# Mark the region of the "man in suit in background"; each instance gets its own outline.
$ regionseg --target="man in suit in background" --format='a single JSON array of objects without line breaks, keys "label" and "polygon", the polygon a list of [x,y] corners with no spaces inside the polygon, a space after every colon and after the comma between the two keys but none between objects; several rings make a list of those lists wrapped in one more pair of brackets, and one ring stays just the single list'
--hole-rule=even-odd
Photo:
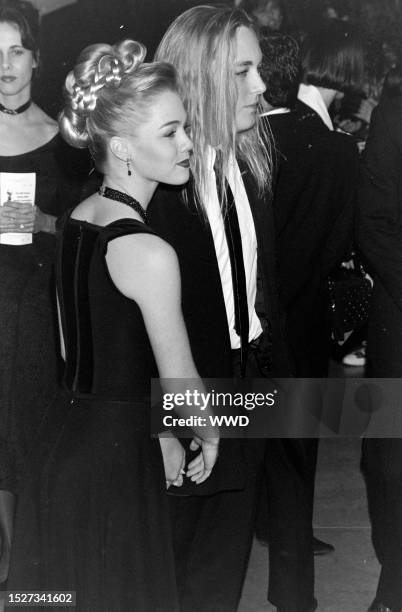
[{"label": "man in suit in background", "polygon": [[[353,191],[357,176],[357,152],[349,136],[334,133],[325,125],[320,115],[297,98],[301,77],[307,78],[307,70],[302,76],[298,44],[290,37],[278,34],[263,36],[261,43],[263,54],[262,76],[267,84],[265,118],[274,137],[275,147],[274,157],[275,171],[273,198],[278,255],[279,295],[286,317],[286,340],[293,363],[293,374],[299,377],[324,377],[328,372],[330,334],[327,311],[326,279],[331,270],[342,261],[350,245],[354,210]],[[313,552],[324,554],[333,550],[332,546],[314,538],[312,528],[314,489],[318,440],[313,438],[296,439],[272,439],[267,442],[266,468],[268,497],[268,523],[270,551],[269,599],[283,612],[301,612],[313,610],[316,605],[314,598],[314,565]]]},{"label": "man in suit in background", "polygon": [[[258,121],[260,96],[266,90],[259,74],[261,53],[254,24],[243,10],[200,6],[187,11],[176,19],[165,34],[156,54],[156,59],[170,61],[178,71],[194,147],[192,163],[193,177],[183,196],[176,190],[160,189],[148,210],[152,226],[173,245],[177,252],[181,271],[183,312],[195,361],[202,377],[262,376],[272,372],[287,376],[288,368],[285,349],[282,341],[276,289],[273,220],[269,197],[270,167],[268,149],[261,144]],[[182,609],[187,612],[235,612],[239,601],[253,535],[255,511],[264,444],[262,440],[251,441],[239,450],[239,441],[223,440],[216,470],[216,490],[207,489],[189,490],[187,497],[172,497],[172,513],[178,578]],[[238,450],[245,454],[247,472],[246,485],[233,482],[233,466],[238,465]]]},{"label": "man in suit in background", "polygon": [[[343,90],[343,84],[333,84],[332,89],[314,86],[302,75],[297,44],[291,37],[277,34],[265,37],[261,42],[264,53],[263,73],[268,86],[264,95],[267,102],[266,116],[276,144],[274,157],[276,167],[273,202],[277,237],[279,285],[281,303],[286,313],[287,340],[294,364],[294,374],[301,377],[320,377],[328,374],[330,336],[326,282],[328,275],[348,254],[351,243],[358,168],[357,148],[349,136],[335,131],[320,91],[331,91],[334,98],[337,87]],[[300,94],[297,98],[301,78]]]},{"label": "man in suit in background", "polygon": [[[402,206],[401,191],[402,169],[402,87],[395,79],[394,89],[381,99],[373,114],[363,159],[360,182],[358,229],[358,242],[374,273],[373,299],[369,325],[367,356],[368,360],[367,374],[372,378],[402,378],[402,231],[401,224]],[[402,606],[402,432],[395,430],[395,438],[368,438],[363,441],[363,464],[367,485],[370,516],[372,523],[372,539],[381,569],[375,600],[369,608],[369,612],[400,612]],[[385,393],[383,401],[400,412],[401,389],[391,385],[384,385]]]}]

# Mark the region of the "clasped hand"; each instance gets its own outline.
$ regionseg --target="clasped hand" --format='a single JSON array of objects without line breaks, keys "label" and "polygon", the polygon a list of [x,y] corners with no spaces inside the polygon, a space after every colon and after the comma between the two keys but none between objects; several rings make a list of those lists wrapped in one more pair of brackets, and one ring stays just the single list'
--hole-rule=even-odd
[{"label": "clasped hand", "polygon": [[194,437],[189,448],[194,451],[200,448],[201,452],[189,463],[186,471],[185,466],[185,451],[180,441],[175,436],[161,436],[159,440],[162,452],[165,472],[166,483],[167,489],[172,485],[179,487],[183,485],[184,476],[188,477],[194,482],[199,484],[205,481],[209,476],[216,461],[218,454],[218,439],[213,439],[203,440],[198,437]]},{"label": "clasped hand", "polygon": [[35,232],[43,231],[46,225],[46,215],[40,211],[40,209],[28,202],[7,201],[0,208],[0,233],[12,232],[25,233],[37,233]]}]

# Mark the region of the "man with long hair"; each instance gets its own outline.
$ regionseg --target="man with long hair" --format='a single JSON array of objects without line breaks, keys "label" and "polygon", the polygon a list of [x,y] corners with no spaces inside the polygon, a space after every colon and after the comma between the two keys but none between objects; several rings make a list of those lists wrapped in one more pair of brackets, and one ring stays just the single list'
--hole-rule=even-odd
[{"label": "man with long hair", "polygon": [[[288,374],[287,359],[281,336],[274,269],[274,231],[269,193],[271,170],[269,141],[261,131],[259,122],[260,96],[266,90],[259,73],[261,54],[255,26],[243,10],[224,7],[198,6],[187,10],[171,24],[157,50],[156,59],[171,62],[178,72],[194,148],[191,164],[193,177],[183,194],[176,190],[160,190],[149,210],[151,223],[175,248],[178,254],[182,280],[182,306],[193,354],[198,370],[203,377],[223,378]],[[242,448],[238,440],[223,440],[215,476],[206,487],[191,488],[191,483],[184,483],[180,493],[188,496],[171,498],[178,578],[183,611],[233,611],[237,609],[251,545],[262,454],[264,449],[264,441],[250,441]],[[244,451],[246,479],[242,478],[243,469],[239,457]]]}]

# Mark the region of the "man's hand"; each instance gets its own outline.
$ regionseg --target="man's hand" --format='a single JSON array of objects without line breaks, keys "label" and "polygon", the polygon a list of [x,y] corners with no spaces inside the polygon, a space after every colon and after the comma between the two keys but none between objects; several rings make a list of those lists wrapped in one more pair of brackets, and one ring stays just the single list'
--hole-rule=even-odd
[{"label": "man's hand", "polygon": [[206,480],[210,475],[215,464],[218,456],[219,442],[219,438],[212,438],[204,440],[196,436],[195,436],[190,445],[190,450],[194,451],[201,447],[201,452],[188,466],[186,476],[198,484],[200,484]]}]

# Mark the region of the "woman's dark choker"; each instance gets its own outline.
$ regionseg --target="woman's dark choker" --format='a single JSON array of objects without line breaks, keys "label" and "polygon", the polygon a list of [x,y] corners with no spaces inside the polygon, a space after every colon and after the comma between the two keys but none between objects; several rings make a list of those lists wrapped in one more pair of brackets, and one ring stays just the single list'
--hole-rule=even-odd
[{"label": "woman's dark choker", "polygon": [[0,111],[6,114],[11,115],[16,115],[20,114],[24,112],[30,107],[32,103],[32,99],[29,99],[28,101],[19,107],[15,109],[10,109],[6,107],[2,104],[0,102]]},{"label": "woman's dark choker", "polygon": [[108,187],[104,185],[98,191],[99,195],[109,199],[117,201],[121,203],[125,204],[137,212],[140,216],[145,224],[148,224],[147,214],[143,207],[137,200],[125,193]]}]

